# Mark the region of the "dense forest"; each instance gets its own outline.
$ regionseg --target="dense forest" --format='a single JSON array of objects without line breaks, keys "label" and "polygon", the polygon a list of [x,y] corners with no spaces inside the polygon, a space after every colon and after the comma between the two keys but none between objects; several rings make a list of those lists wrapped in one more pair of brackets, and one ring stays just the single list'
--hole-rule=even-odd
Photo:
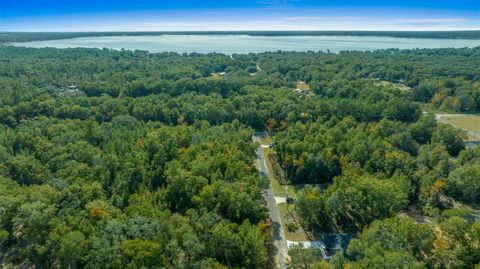
[{"label": "dense forest", "polygon": [[58,39],[62,39],[84,37],[111,36],[133,36],[156,35],[229,35],[233,34],[240,35],[263,36],[376,36],[406,38],[428,38],[451,39],[480,39],[480,31],[476,30],[466,30],[464,31],[177,31],[169,31],[165,32],[157,31],[136,31],[123,32],[119,31],[111,32],[0,32],[0,43],[21,42]]},{"label": "dense forest", "polygon": [[[41,268],[272,268],[272,233],[262,191],[266,184],[254,166],[256,143],[252,142],[252,133],[267,130],[276,142],[274,157],[286,183],[310,184],[300,192],[295,206],[305,228],[322,232],[344,232],[356,234],[345,253],[339,253],[330,261],[320,261],[308,253],[292,258],[291,268],[480,268],[480,149],[465,149],[465,133],[448,125],[437,123],[432,114],[422,113],[422,105],[446,111],[480,112],[480,48],[464,49],[383,50],[371,52],[275,52],[241,55],[156,53],[91,49],[37,49],[3,46],[0,50],[0,262],[6,268],[36,267]],[[311,86],[309,94],[299,94],[292,90],[300,80]]]}]

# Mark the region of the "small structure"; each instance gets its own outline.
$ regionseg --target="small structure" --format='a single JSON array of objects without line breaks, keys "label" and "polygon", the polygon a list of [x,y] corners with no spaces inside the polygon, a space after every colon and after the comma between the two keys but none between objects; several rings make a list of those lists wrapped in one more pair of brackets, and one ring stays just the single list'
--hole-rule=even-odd
[{"label": "small structure", "polygon": [[75,85],[70,85],[68,88],[69,91],[76,91],[77,90],[77,86]]},{"label": "small structure", "polygon": [[308,91],[297,88],[298,89],[293,90],[298,94],[304,95],[308,94]]},{"label": "small structure", "polygon": [[226,74],[226,72],[219,72],[218,74],[221,76],[225,76]]},{"label": "small structure", "polygon": [[306,83],[302,81],[298,81],[296,85],[296,89],[294,91],[299,94],[305,95],[309,93],[310,89],[309,85]]}]

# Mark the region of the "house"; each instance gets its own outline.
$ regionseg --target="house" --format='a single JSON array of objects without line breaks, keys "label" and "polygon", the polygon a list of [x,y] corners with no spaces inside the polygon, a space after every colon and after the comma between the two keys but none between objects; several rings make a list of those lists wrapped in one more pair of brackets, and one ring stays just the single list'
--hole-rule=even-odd
[{"label": "house", "polygon": [[345,250],[352,239],[352,234],[344,234],[338,233],[340,234],[323,234],[322,236],[322,240],[325,245],[325,252],[327,255],[327,259],[332,256],[339,251],[345,251]]},{"label": "house", "polygon": [[305,241],[299,242],[286,240],[287,246],[289,249],[295,247],[310,249],[319,249],[322,259],[330,260],[336,253],[340,251],[340,252],[344,253],[347,247],[353,236],[353,234],[347,233],[338,233],[336,234],[321,234],[318,240],[312,241]]},{"label": "house", "polygon": [[330,259],[339,251],[344,252],[353,236],[352,234],[347,234],[340,233],[336,234],[323,234],[321,237],[321,241],[323,242],[324,250],[322,253],[325,256],[321,258]]}]

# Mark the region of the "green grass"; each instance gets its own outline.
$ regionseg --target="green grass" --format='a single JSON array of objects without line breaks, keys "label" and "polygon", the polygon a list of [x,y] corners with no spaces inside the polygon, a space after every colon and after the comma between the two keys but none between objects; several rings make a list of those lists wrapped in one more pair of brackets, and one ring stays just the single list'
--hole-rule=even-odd
[{"label": "green grass", "polygon": [[464,116],[445,116],[441,118],[443,119],[451,124],[470,131],[478,133],[477,134],[477,136],[480,136],[480,116],[466,115]]},{"label": "green grass", "polygon": [[[295,212],[294,207],[294,206],[289,204],[287,208],[287,204],[283,203],[284,204],[277,204],[283,226],[284,233],[287,240],[296,241],[304,241],[308,240],[308,236],[302,228],[299,222],[299,219]],[[289,223],[294,223],[297,225],[298,229],[294,232],[290,232],[287,227]]]},{"label": "green grass", "polygon": [[273,191],[275,196],[280,197],[286,197],[287,195],[287,187],[288,189],[288,195],[293,198],[295,199],[297,196],[296,191],[297,189],[295,185],[288,184],[284,185],[281,185],[277,179],[272,179],[271,182]]},{"label": "green grass", "polygon": [[[272,138],[269,136],[265,136],[267,137],[262,137],[261,136],[260,141],[262,145],[267,145],[271,143],[272,142],[273,142]],[[269,152],[265,152],[266,155]]]},{"label": "green grass", "polygon": [[296,85],[298,89],[308,91],[310,90],[310,86],[308,84],[300,82],[297,82],[297,85]]},{"label": "green grass", "polygon": [[218,80],[222,78],[221,77],[218,73],[211,73],[211,78]]},{"label": "green grass", "polygon": [[396,88],[402,92],[409,92],[411,88],[401,83],[394,83],[387,81],[377,81],[373,84],[377,86],[381,86],[385,87],[390,86]]},{"label": "green grass", "polygon": [[288,185],[283,185],[284,190],[285,189],[288,188],[288,195],[293,198],[296,199],[297,197],[297,192],[298,188],[294,185],[286,184]]},{"label": "green grass", "polygon": [[286,197],[285,192],[283,188],[280,184],[276,179],[271,179],[272,190],[273,190],[275,196],[280,197]]}]

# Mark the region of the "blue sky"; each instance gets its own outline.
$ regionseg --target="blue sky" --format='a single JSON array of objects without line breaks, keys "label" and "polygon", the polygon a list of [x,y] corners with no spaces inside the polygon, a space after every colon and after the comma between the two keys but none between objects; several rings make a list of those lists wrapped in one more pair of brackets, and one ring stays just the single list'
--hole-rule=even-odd
[{"label": "blue sky", "polygon": [[313,0],[242,0],[238,1],[220,0],[206,1],[196,0],[192,1],[176,0],[164,1],[154,0],[0,0],[0,31],[160,31],[207,30],[439,30],[480,29],[480,1],[466,0],[399,0],[391,1],[333,0],[329,1]]}]

